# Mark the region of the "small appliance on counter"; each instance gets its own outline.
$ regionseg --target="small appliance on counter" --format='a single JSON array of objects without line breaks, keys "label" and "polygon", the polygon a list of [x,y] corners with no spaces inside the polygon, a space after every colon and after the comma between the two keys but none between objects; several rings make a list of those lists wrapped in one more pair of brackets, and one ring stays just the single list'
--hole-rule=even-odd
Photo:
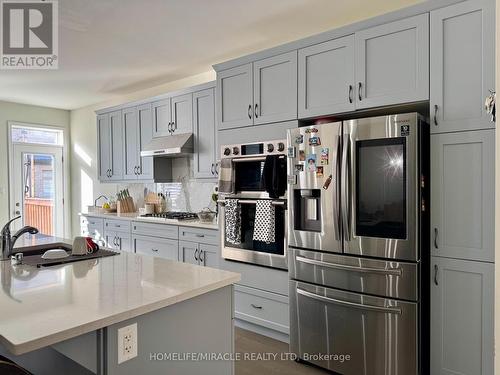
[{"label": "small appliance on counter", "polygon": [[[287,139],[288,155],[289,246],[290,350],[303,360],[308,353],[325,354],[317,359],[308,357],[311,363],[345,375],[371,374],[376,375],[397,374],[415,375],[428,373],[428,360],[425,350],[428,346],[429,252],[428,245],[429,221],[428,217],[429,185],[429,127],[424,118],[416,113],[411,113],[315,125],[289,130]],[[350,361],[334,360],[334,354],[350,354]]]}]

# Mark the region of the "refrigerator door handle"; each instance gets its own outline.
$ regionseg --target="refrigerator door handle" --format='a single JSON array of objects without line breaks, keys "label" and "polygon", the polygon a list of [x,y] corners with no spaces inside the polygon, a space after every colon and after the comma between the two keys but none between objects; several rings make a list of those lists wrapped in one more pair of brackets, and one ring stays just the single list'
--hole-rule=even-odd
[{"label": "refrigerator door handle", "polygon": [[[337,235],[339,240],[343,239],[342,238],[342,224],[340,216],[340,205],[342,200],[341,191],[340,174],[342,169],[341,160],[338,156],[336,159],[336,169],[335,173],[336,173],[335,177],[336,181],[334,181],[336,187],[335,206],[335,215],[337,226],[336,224]],[[336,155],[341,155],[342,136],[338,136],[337,151]]]},{"label": "refrigerator door handle", "polygon": [[345,134],[343,145],[342,154],[342,186],[341,193],[342,215],[342,223],[344,234],[344,240],[351,241],[350,218],[351,214],[350,209],[350,187],[351,183],[350,166],[350,160],[349,156],[350,152],[350,143],[349,135]]},{"label": "refrigerator door handle", "polygon": [[313,293],[297,288],[296,290],[297,294],[324,302],[329,303],[350,307],[364,310],[373,311],[384,313],[396,314],[400,315],[402,314],[402,310],[398,308],[383,307],[363,304],[347,301],[327,297]]},{"label": "refrigerator door handle", "polygon": [[360,267],[348,265],[332,263],[300,256],[297,256],[296,259],[298,262],[325,267],[342,270],[354,271],[356,272],[367,273],[382,274],[389,275],[402,276],[402,269],[398,268],[392,268],[386,269],[380,268],[364,267]]}]

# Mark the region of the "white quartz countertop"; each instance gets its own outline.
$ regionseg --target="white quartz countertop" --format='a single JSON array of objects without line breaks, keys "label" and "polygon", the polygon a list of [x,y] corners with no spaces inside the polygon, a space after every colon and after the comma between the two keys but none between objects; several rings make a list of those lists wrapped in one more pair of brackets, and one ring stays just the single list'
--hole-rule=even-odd
[{"label": "white quartz countertop", "polygon": [[[238,282],[241,276],[236,273],[142,255],[124,252],[119,255],[44,268],[37,268],[25,265],[15,266],[9,261],[0,261],[0,279],[2,286],[0,293],[0,343],[14,354],[19,355],[47,346],[189,299]],[[26,241],[28,246],[33,245],[33,241]]]},{"label": "white quartz countertop", "polygon": [[217,222],[202,222],[196,219],[192,220],[180,220],[159,218],[149,217],[142,217],[137,213],[124,213],[120,214],[114,213],[80,213],[81,216],[95,217],[107,219],[129,220],[132,221],[140,221],[173,225],[189,227],[203,228],[205,229],[218,230],[219,228]]}]

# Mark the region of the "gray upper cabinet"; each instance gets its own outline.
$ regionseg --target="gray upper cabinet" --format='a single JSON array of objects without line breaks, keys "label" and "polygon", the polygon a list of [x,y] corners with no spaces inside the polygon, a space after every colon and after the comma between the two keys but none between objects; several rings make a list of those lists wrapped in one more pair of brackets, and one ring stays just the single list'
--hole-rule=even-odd
[{"label": "gray upper cabinet", "polygon": [[494,190],[495,172],[494,168],[495,152],[495,135],[494,130],[481,130],[481,131],[435,134],[431,136],[431,230],[432,234],[431,243],[432,255],[454,258],[494,262]]},{"label": "gray upper cabinet", "polygon": [[123,109],[122,114],[124,137],[124,180],[136,180],[138,177],[138,167],[140,164],[139,155],[138,153],[140,140],[138,136],[138,120],[136,107]]},{"label": "gray upper cabinet", "polygon": [[299,118],[304,118],[350,111],[355,110],[354,73],[354,34],[345,37],[326,42],[299,50],[298,55],[298,110]]},{"label": "gray upper cabinet", "polygon": [[356,53],[356,109],[366,108],[428,100],[429,96],[429,14],[424,14],[360,31],[355,34]]},{"label": "gray upper cabinet", "polygon": [[139,154],[139,174],[138,178],[142,180],[153,180],[153,157],[140,157],[140,152],[152,141],[153,137],[152,107],[150,103],[137,107],[138,128],[139,132],[138,135],[140,139],[139,143],[140,147]]},{"label": "gray upper cabinet", "polygon": [[494,346],[494,264],[459,260],[436,257],[432,257],[431,267],[432,271],[431,292],[431,375],[488,375],[493,374],[494,354],[493,350]]},{"label": "gray upper cabinet", "polygon": [[193,133],[193,123],[192,94],[190,93],[188,94],[182,95],[171,98],[171,107],[172,115],[171,113],[172,125],[172,134]]},{"label": "gray upper cabinet", "polygon": [[253,110],[254,120],[254,124],[261,124],[291,120],[297,118],[297,51],[283,54],[254,62],[253,67],[254,106]]},{"label": "gray upper cabinet", "polygon": [[194,178],[216,178],[216,148],[215,105],[215,93],[213,88],[193,93],[193,127],[195,139],[194,166]]},{"label": "gray upper cabinet", "polygon": [[486,112],[484,106],[485,97],[490,94],[488,90],[495,88],[495,18],[494,1],[482,0],[466,1],[431,12],[431,54],[430,58],[431,76],[431,86],[430,95],[432,122],[431,132],[435,133],[479,129],[494,128],[494,123],[490,122],[490,116]]},{"label": "gray upper cabinet", "polygon": [[219,129],[227,129],[253,125],[253,93],[252,64],[247,64],[242,66],[237,67],[223,71],[217,74],[217,97]]},{"label": "gray upper cabinet", "polygon": [[123,135],[122,111],[116,111],[109,114],[109,118],[111,133],[111,175],[110,180],[114,181],[123,179],[124,172],[123,157],[123,141],[124,143]]},{"label": "gray upper cabinet", "polygon": [[98,147],[99,165],[99,181],[105,181],[110,180],[111,176],[111,130],[109,118],[109,114],[102,114],[97,116]]},{"label": "gray upper cabinet", "polygon": [[170,97],[166,99],[160,100],[152,103],[153,123],[153,137],[164,136],[171,134],[169,131],[171,127],[171,104]]}]

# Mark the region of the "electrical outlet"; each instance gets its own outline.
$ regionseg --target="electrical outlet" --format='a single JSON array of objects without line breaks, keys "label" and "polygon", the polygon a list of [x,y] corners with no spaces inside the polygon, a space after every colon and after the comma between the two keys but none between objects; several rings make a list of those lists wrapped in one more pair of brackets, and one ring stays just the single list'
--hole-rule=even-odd
[{"label": "electrical outlet", "polygon": [[118,343],[118,365],[133,358],[137,357],[138,349],[137,327],[137,323],[120,328],[117,333]]}]

